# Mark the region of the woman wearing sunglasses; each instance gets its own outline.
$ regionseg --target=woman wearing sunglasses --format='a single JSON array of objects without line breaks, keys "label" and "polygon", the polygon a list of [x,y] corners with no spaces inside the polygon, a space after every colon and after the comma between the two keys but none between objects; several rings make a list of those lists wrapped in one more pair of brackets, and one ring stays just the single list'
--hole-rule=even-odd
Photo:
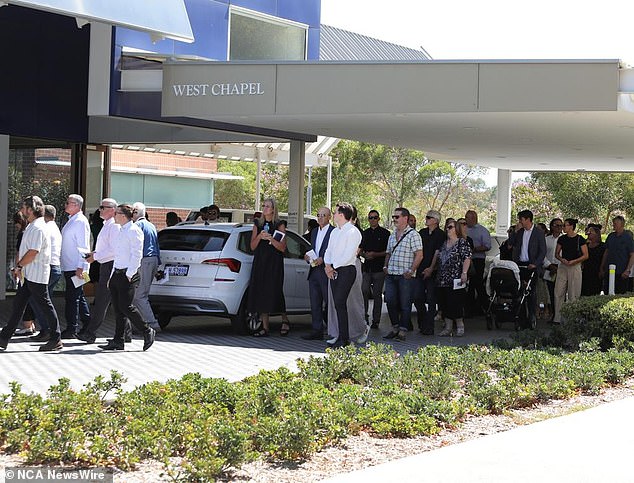
[{"label": "woman wearing sunglasses", "polygon": [[464,309],[467,292],[467,275],[471,261],[472,251],[466,239],[466,227],[458,223],[452,218],[448,218],[445,223],[445,230],[447,238],[445,242],[435,255],[438,263],[438,273],[437,278],[439,306],[445,319],[445,327],[438,336],[448,336],[452,334],[454,321],[456,325],[455,335],[459,337],[464,336]]}]

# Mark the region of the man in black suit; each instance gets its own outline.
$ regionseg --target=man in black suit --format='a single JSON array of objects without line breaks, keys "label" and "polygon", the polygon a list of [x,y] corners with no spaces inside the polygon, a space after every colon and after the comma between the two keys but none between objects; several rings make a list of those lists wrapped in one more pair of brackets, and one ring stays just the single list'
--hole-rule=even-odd
[{"label": "man in black suit", "polygon": [[[546,245],[544,232],[533,224],[533,213],[529,210],[523,210],[518,213],[518,220],[522,227],[514,234],[513,249],[513,261],[517,263],[520,268],[520,277],[525,281],[529,279],[531,274],[535,272],[535,276],[539,276],[543,270],[543,263],[546,253]],[[528,323],[533,327],[536,318],[537,302],[536,280],[534,280],[530,296],[528,302],[528,314],[529,318]]]},{"label": "man in black suit", "polygon": [[301,337],[306,340],[322,340],[326,309],[328,298],[328,279],[325,272],[325,267],[323,258],[329,243],[330,236],[334,226],[330,224],[331,212],[327,207],[323,207],[318,210],[317,218],[318,226],[311,231],[310,235],[310,239],[312,246],[317,258],[311,260],[307,254],[305,260],[311,264],[308,276],[311,306],[312,324],[312,331],[308,334]]}]

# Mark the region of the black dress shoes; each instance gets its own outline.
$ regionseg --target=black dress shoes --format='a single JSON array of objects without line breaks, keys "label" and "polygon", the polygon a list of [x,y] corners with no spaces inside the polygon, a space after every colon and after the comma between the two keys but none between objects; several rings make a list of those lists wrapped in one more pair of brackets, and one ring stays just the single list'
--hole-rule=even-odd
[{"label": "black dress shoes", "polygon": [[155,340],[155,335],[156,333],[154,329],[150,328],[149,329],[144,335],[144,340],[143,351],[147,351],[153,344]]},{"label": "black dress shoes", "polygon": [[40,331],[38,334],[33,336],[29,338],[30,341],[37,342],[48,342],[51,337],[51,332],[49,331]]},{"label": "black dress shoes", "polygon": [[388,340],[393,339],[397,337],[399,333],[398,331],[393,331],[387,334],[388,335],[383,336],[383,339]]},{"label": "black dress shoes", "polygon": [[351,344],[349,340],[347,341],[341,339],[337,339],[334,344],[330,345],[330,347],[334,349],[339,348],[345,347]]},{"label": "black dress shoes", "polygon": [[77,339],[85,342],[88,344],[92,344],[96,341],[96,337],[88,332],[85,331],[77,334]]},{"label": "black dress shoes", "polygon": [[105,351],[116,351],[118,350],[123,351],[124,349],[124,344],[117,343],[111,340],[107,344],[97,346],[101,349]]},{"label": "black dress shoes", "polygon": [[313,331],[308,334],[301,336],[301,339],[306,340],[323,340],[323,332],[321,331]]},{"label": "black dress shoes", "polygon": [[66,329],[67,330],[62,331],[61,335],[61,339],[73,339],[77,338],[77,334],[74,331]]},{"label": "black dress shoes", "polygon": [[62,349],[63,348],[63,344],[61,340],[62,339],[51,339],[43,345],[39,347],[39,351],[57,351]]}]

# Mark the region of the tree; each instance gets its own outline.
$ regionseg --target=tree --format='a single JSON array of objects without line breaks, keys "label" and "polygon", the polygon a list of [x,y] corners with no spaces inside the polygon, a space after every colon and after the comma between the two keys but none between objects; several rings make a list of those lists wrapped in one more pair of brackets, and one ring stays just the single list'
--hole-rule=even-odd
[{"label": "tree", "polygon": [[604,227],[608,225],[613,215],[619,213],[632,213],[634,209],[634,192],[631,187],[634,182],[634,174],[618,173],[577,173],[564,172],[558,173],[546,172],[534,173],[532,177],[539,187],[549,192],[565,217],[575,217],[584,223],[601,221]]},{"label": "tree", "polygon": [[217,168],[218,172],[229,172],[234,175],[243,176],[243,180],[215,180],[214,203],[224,208],[247,209],[253,209],[255,198],[255,181],[257,168],[257,164],[253,163],[236,161],[222,160],[218,160]]},{"label": "tree", "polygon": [[511,190],[512,220],[515,220],[515,214],[522,210],[528,209],[533,212],[535,221],[542,221],[548,224],[552,218],[561,216],[561,210],[555,200],[553,195],[549,190],[545,190],[534,178],[530,177],[527,179],[517,181],[513,183]]}]

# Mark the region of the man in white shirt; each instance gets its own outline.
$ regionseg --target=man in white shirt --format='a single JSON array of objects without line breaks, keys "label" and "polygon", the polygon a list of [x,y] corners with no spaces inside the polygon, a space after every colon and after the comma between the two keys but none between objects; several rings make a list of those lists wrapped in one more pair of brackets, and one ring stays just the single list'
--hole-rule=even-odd
[{"label": "man in white shirt", "polygon": [[111,198],[106,198],[101,201],[99,208],[100,216],[104,221],[103,226],[97,237],[95,249],[87,258],[88,263],[99,262],[101,266],[99,278],[96,285],[94,305],[91,314],[91,319],[87,326],[76,337],[89,344],[95,343],[97,331],[104,321],[111,299],[108,283],[113,266],[117,240],[119,235],[120,227],[114,219],[117,202]]},{"label": "man in white shirt", "polygon": [[21,209],[22,213],[27,217],[29,224],[25,230],[19,250],[17,265],[12,271],[14,278],[23,277],[24,282],[19,287],[13,302],[13,308],[12,313],[7,324],[0,333],[0,351],[6,350],[9,341],[21,320],[30,298],[46,319],[48,325],[51,329],[50,339],[40,347],[39,351],[49,351],[60,350],[63,346],[57,314],[48,293],[48,284],[50,272],[50,265],[51,249],[45,221],[43,220],[44,204],[38,196],[29,196],[23,202]]},{"label": "man in white shirt", "polygon": [[322,340],[323,336],[323,329],[328,298],[328,279],[325,272],[324,258],[329,242],[330,236],[334,228],[330,223],[331,214],[330,209],[326,207],[322,207],[318,211],[317,217],[319,226],[310,233],[310,240],[317,258],[311,261],[307,254],[304,259],[311,264],[308,277],[312,320],[312,332],[301,337],[305,340]]},{"label": "man in white shirt", "polygon": [[[53,205],[44,205],[44,218],[51,248],[50,269],[48,288],[49,297],[52,301],[54,289],[62,275],[60,264],[61,243],[62,239],[61,233],[55,220],[57,211]],[[39,307],[34,301],[31,305],[36,318],[36,323],[39,328],[39,333],[29,338],[29,340],[37,342],[45,342],[49,340],[51,335],[51,329],[48,325],[46,317],[39,309]]]},{"label": "man in white shirt", "polygon": [[559,218],[553,218],[550,223],[550,234],[545,237],[546,247],[546,255],[544,259],[544,271],[543,278],[548,289],[550,304],[549,303],[550,315],[550,321],[554,317],[555,309],[555,297],[554,292],[555,282],[559,261],[555,256],[558,238],[561,236],[563,227],[563,221]]},{"label": "man in white shirt", "polygon": [[[533,221],[533,213],[529,210],[523,210],[518,213],[518,220],[522,227],[519,231],[515,233],[513,244],[513,260],[517,263],[520,268],[520,276],[523,281],[528,281],[533,273],[538,277],[543,271],[543,264],[546,253],[545,233],[539,228],[535,229]],[[536,280],[534,280],[527,304],[529,320],[524,323],[528,326],[522,328],[534,327],[536,322],[537,300]]]},{"label": "man in white shirt", "polygon": [[347,203],[339,203],[335,211],[334,222],[337,227],[331,234],[329,244],[324,257],[326,275],[331,281],[331,288],[338,321],[339,337],[332,347],[336,348],[346,346],[350,344],[347,302],[348,297],[356,278],[356,268],[355,263],[358,249],[361,242],[362,236],[359,230],[349,222],[353,215],[354,211],[353,207]]},{"label": "man in white shirt", "polygon": [[143,251],[143,233],[139,227],[132,222],[133,209],[129,204],[118,205],[115,211],[115,223],[121,226],[116,243],[112,274],[109,281],[109,287],[116,316],[116,322],[114,338],[104,345],[97,346],[106,351],[124,350],[124,339],[126,316],[135,327],[143,333],[144,339],[143,351],[148,350],[154,342],[155,332],[143,318],[137,307],[133,304],[135,285],[139,278],[139,272]]},{"label": "man in white shirt", "polygon": [[69,219],[62,229],[61,266],[66,283],[65,298],[65,309],[66,327],[62,334],[62,339],[74,339],[79,331],[79,320],[85,325],[90,321],[90,314],[88,304],[85,298],[82,285],[75,287],[71,277],[76,276],[81,279],[84,271],[88,271],[89,265],[79,249],[86,253],[90,252],[90,229],[88,220],[82,212],[83,198],[77,194],[69,195],[65,204],[65,212],[69,215]]}]

